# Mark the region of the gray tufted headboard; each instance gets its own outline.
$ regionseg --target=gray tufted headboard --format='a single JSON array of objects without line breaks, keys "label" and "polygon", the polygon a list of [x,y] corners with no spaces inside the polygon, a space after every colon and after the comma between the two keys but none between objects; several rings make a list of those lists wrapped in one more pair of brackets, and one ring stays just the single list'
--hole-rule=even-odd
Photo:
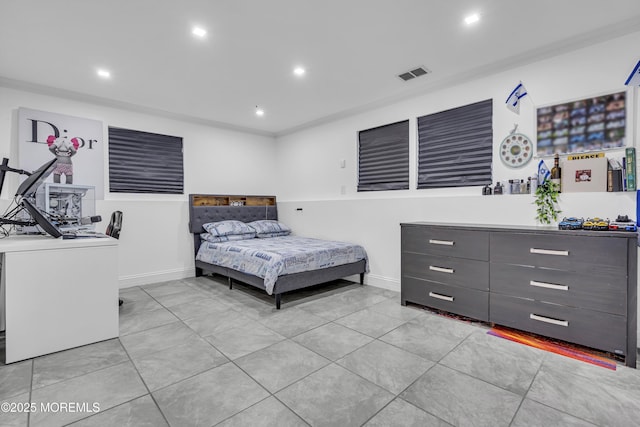
[{"label": "gray tufted headboard", "polygon": [[[203,224],[225,220],[237,220],[247,222],[264,219],[278,220],[276,205],[250,206],[229,206],[194,204],[195,199],[202,200],[208,197],[227,197],[225,196],[198,194],[189,194],[189,232],[193,233],[195,254],[200,246],[200,239],[199,234],[204,232]],[[245,196],[258,199],[265,198],[270,198],[275,201],[275,196]]]}]

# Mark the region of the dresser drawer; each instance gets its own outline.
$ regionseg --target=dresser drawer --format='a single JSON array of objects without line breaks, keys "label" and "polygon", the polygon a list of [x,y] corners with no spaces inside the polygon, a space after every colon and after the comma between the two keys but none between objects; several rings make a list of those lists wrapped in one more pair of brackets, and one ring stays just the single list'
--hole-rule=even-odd
[{"label": "dresser drawer", "polygon": [[458,230],[451,228],[441,228],[426,226],[403,225],[401,234],[402,240],[402,251],[434,255],[456,257],[488,261],[489,255],[489,233],[484,231]]},{"label": "dresser drawer", "polygon": [[403,277],[401,287],[401,299],[403,303],[410,302],[473,318],[484,321],[488,321],[488,292],[481,291],[473,289],[456,287],[434,282],[407,277]]},{"label": "dresser drawer", "polygon": [[485,261],[472,260],[459,258],[444,257],[412,253],[402,253],[402,276],[428,280],[462,287],[479,289],[485,291],[489,291],[489,263]]},{"label": "dresser drawer", "polygon": [[532,234],[500,232],[501,233],[492,233],[490,241],[490,254],[492,262],[535,266],[572,271],[593,272],[603,274],[626,275],[627,267],[627,239],[621,238],[610,238],[597,237],[593,231],[595,237],[542,234],[536,235]]},{"label": "dresser drawer", "polygon": [[614,275],[597,275],[506,264],[495,264],[491,263],[491,281],[490,290],[493,292],[540,301],[605,312],[620,315],[626,315],[626,293],[627,281],[626,277]]},{"label": "dresser drawer", "polygon": [[492,293],[490,297],[490,322],[554,338],[579,344],[622,355],[626,354],[626,317],[611,314],[551,304]]}]

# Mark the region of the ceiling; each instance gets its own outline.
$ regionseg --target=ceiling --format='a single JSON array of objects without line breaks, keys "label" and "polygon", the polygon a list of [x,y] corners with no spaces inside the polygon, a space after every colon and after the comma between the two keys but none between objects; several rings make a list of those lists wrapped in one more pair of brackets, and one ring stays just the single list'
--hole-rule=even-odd
[{"label": "ceiling", "polygon": [[[279,135],[425,92],[631,32],[640,31],[640,0],[455,0],[119,0],[99,1],[77,0],[1,0],[0,5],[0,85],[17,88],[268,135]],[[431,73],[404,83],[397,75],[421,65],[429,69]],[[474,11],[482,18],[474,25],[465,25],[463,18]],[[207,35],[200,40],[191,34],[194,24],[207,29]],[[111,77],[105,80],[96,75],[97,68],[109,69]],[[293,74],[294,66],[305,66],[306,72],[301,78]],[[255,114],[257,105],[266,112],[261,118]]]}]

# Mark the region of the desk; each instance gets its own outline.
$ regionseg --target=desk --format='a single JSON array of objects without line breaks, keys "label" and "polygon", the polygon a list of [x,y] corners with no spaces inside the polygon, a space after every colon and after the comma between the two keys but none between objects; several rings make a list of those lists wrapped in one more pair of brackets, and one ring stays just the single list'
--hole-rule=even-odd
[{"label": "desk", "polygon": [[65,240],[44,236],[18,235],[0,239],[0,254],[2,261],[0,303],[0,331],[4,327],[6,341],[5,364],[117,337],[119,330],[118,311],[117,240],[110,238],[82,238]]}]

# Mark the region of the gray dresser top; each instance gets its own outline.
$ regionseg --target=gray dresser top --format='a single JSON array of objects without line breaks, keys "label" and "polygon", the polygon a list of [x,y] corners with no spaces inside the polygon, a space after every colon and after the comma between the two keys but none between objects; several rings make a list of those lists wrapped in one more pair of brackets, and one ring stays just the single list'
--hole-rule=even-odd
[{"label": "gray dresser top", "polygon": [[482,224],[456,223],[432,222],[411,222],[399,224],[402,226],[424,226],[448,228],[453,228],[461,230],[470,230],[500,232],[511,232],[544,234],[580,236],[601,237],[607,236],[607,237],[630,238],[636,239],[638,235],[637,232],[615,231],[601,231],[579,230],[560,230],[555,226],[536,226],[514,225]]}]

